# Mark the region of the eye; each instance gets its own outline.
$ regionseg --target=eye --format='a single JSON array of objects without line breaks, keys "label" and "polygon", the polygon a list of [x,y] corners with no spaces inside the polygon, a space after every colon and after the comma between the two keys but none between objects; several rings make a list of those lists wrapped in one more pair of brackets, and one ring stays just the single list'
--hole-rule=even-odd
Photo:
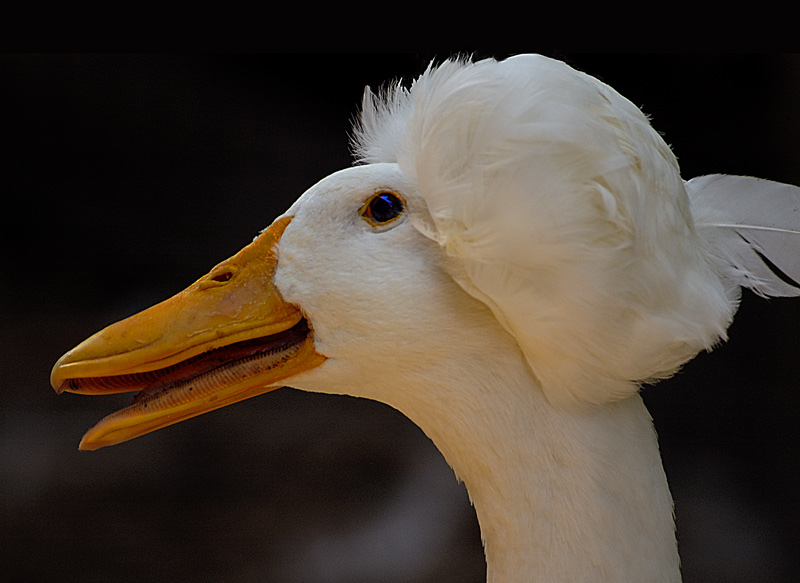
[{"label": "eye", "polygon": [[370,223],[374,226],[384,225],[398,218],[404,212],[404,201],[397,195],[388,191],[381,191],[369,198],[361,209],[360,214]]}]

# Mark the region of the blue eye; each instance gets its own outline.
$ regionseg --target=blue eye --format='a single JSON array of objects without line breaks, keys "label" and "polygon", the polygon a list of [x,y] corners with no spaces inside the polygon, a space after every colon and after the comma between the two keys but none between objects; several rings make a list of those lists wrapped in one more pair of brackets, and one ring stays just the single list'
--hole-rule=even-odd
[{"label": "blue eye", "polygon": [[404,210],[404,204],[402,199],[392,192],[384,191],[374,195],[366,202],[361,211],[362,216],[372,224],[376,226],[388,223],[400,216]]}]

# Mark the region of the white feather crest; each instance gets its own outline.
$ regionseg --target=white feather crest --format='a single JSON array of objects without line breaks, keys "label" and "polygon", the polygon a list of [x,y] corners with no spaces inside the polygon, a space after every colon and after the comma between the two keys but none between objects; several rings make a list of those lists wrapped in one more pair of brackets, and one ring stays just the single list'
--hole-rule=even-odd
[{"label": "white feather crest", "polygon": [[[667,376],[702,349],[709,349],[723,337],[736,308],[739,293],[730,284],[766,282],[752,287],[766,294],[785,289],[747,262],[736,262],[749,254],[732,243],[737,237],[710,234],[710,223],[695,230],[687,196],[675,157],[638,108],[603,83],[560,62],[540,56],[523,55],[500,62],[451,60],[430,68],[407,89],[398,84],[379,97],[367,91],[361,121],[354,138],[356,157],[362,163],[395,162],[415,182],[430,211],[414,225],[448,252],[447,271],[469,293],[487,304],[507,331],[513,335],[548,398],[554,403],[605,402],[633,394],[643,382]],[[717,220],[711,196],[700,214]],[[759,252],[771,246],[758,237],[747,238]],[[800,272],[796,260],[789,272]]]}]

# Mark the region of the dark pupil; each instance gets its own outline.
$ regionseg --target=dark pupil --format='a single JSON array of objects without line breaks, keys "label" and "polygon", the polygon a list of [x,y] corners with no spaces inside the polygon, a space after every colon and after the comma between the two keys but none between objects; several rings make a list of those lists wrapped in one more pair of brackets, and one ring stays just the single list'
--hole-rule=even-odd
[{"label": "dark pupil", "polygon": [[375,197],[370,204],[370,212],[373,219],[379,223],[387,222],[397,217],[402,211],[402,202],[394,195],[386,192]]}]

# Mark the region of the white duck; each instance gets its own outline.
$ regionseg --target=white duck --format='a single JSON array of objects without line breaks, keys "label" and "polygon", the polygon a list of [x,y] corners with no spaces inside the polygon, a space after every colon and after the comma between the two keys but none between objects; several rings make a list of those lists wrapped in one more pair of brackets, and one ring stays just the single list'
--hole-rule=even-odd
[{"label": "white duck", "polygon": [[247,247],[175,297],[101,331],[65,355],[54,367],[51,382],[58,392],[101,393],[141,390],[133,405],[104,419],[87,433],[80,446],[87,450],[118,443],[192,416],[286,385],[312,391],[355,395],[383,401],[403,412],[426,432],[469,489],[484,539],[489,582],[674,582],[680,579],[671,501],[651,420],[638,393],[641,383],[668,376],[698,352],[724,339],[743,285],[769,295],[797,295],[800,290],[772,273],[775,265],[796,280],[800,274],[796,218],[800,188],[753,179],[716,176],[683,182],[671,151],[637,108],[604,84],[557,61],[538,56],[519,56],[500,62],[451,60],[428,70],[407,89],[397,85],[378,97],[367,91],[355,142],[360,165],[335,173],[315,185]]}]

